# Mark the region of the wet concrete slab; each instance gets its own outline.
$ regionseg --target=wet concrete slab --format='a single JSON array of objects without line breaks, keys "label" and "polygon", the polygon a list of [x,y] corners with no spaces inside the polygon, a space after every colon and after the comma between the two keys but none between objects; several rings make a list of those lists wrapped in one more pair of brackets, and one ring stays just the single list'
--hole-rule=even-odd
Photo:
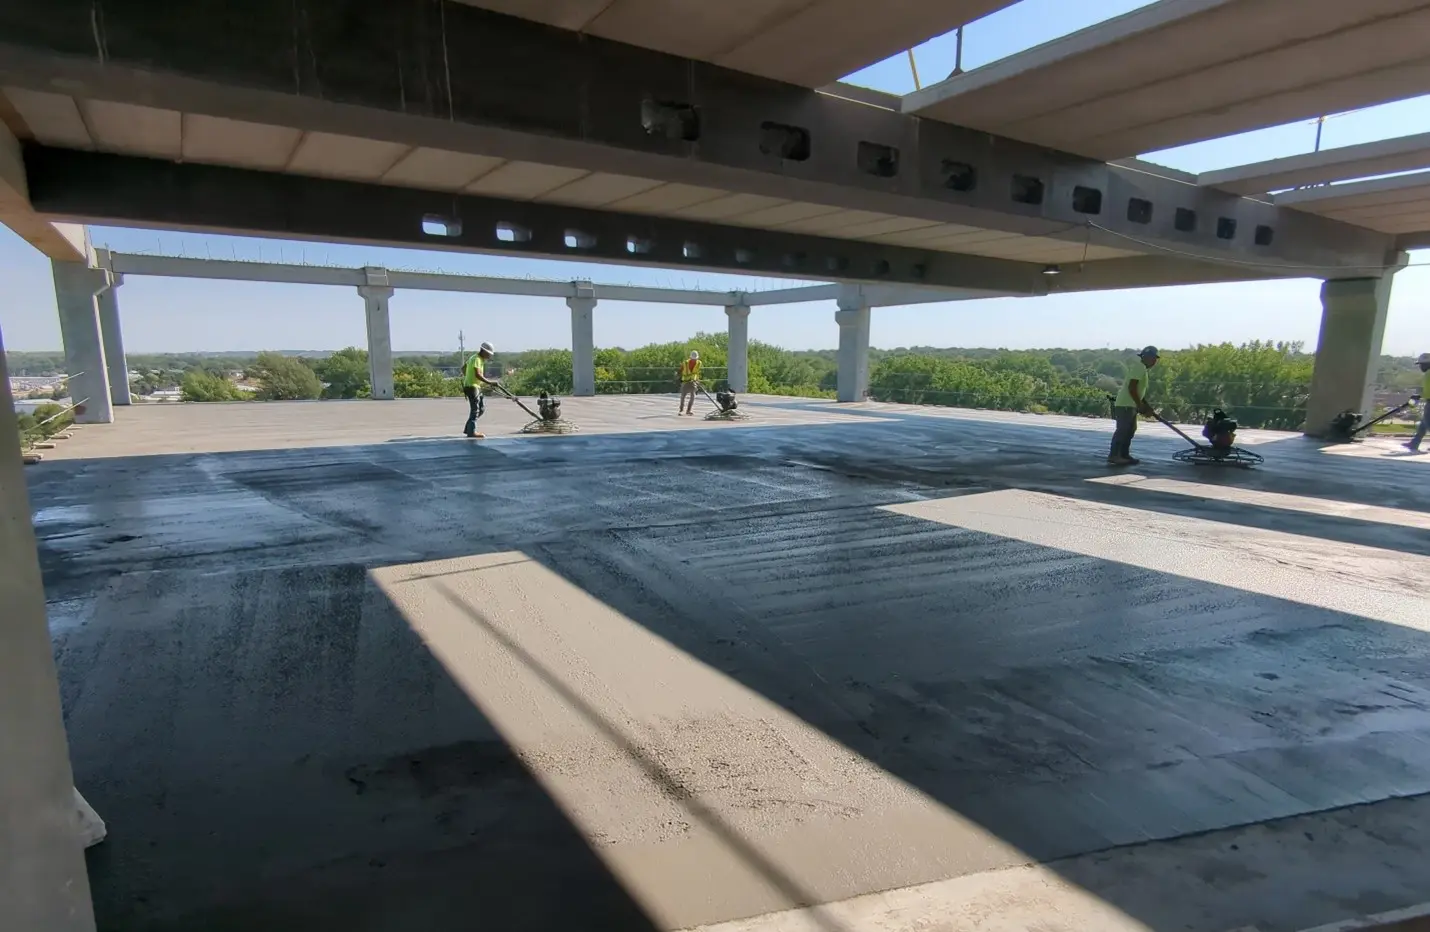
[{"label": "wet concrete slab", "polygon": [[[611,431],[480,443],[410,436],[408,403],[176,407],[212,445],[197,452],[87,427],[65,456],[28,470],[77,783],[111,828],[90,864],[102,929],[690,928],[785,915],[801,929],[888,928],[806,908],[901,891],[976,891],[1006,905],[1006,870],[1038,871],[1040,888],[1084,891],[1055,930],[1117,913],[1136,929],[1293,929],[1430,899],[1424,828],[1430,828],[1430,575],[1430,474],[1407,459],[1335,456],[1298,437],[1261,438],[1268,467],[1256,472],[1202,471],[1170,461],[1176,438],[1139,436],[1140,480],[1107,483],[1099,422],[756,399],[750,424],[714,426],[651,413],[668,399],[593,398],[585,417]],[[1346,849],[1319,874],[1310,836],[1335,829]],[[909,892],[895,916],[945,918],[932,900]],[[938,928],[1018,928],[968,918]]]}]

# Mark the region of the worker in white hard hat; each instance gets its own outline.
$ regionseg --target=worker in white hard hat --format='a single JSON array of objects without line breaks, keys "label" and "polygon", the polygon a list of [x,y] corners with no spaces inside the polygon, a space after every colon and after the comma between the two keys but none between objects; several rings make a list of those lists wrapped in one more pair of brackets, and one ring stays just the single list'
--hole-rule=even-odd
[{"label": "worker in white hard hat", "polygon": [[1107,463],[1115,466],[1136,465],[1139,461],[1131,456],[1131,443],[1136,431],[1138,414],[1153,416],[1154,412],[1147,399],[1150,386],[1150,372],[1160,359],[1157,347],[1149,345],[1143,348],[1138,355],[1138,359],[1128,364],[1125,378],[1114,403],[1114,419],[1116,424]]},{"label": "worker in white hard hat", "polygon": [[484,400],[483,393],[486,386],[500,387],[499,381],[487,377],[485,373],[485,365],[494,356],[494,346],[489,342],[483,342],[476,353],[465,360],[463,368],[463,392],[469,403],[469,416],[464,428],[464,436],[471,439],[483,439],[485,435],[476,431],[477,422],[484,412]]},{"label": "worker in white hard hat", "polygon": [[691,350],[688,359],[683,361],[679,370],[680,392],[678,403],[678,415],[693,415],[693,406],[701,372],[701,364],[698,351]]},{"label": "worker in white hard hat", "polygon": [[1417,364],[1424,376],[1419,396],[1422,406],[1422,414],[1421,421],[1411,440],[1406,444],[1407,448],[1414,452],[1419,452],[1420,445],[1430,427],[1430,353],[1423,353],[1418,357]]}]

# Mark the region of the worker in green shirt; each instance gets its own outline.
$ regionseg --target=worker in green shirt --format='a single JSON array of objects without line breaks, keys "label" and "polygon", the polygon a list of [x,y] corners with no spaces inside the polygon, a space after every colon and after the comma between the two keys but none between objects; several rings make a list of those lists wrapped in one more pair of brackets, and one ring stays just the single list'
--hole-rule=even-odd
[{"label": "worker in green shirt", "polygon": [[1422,353],[1418,358],[1418,365],[1424,376],[1421,391],[1419,396],[1422,404],[1422,416],[1421,421],[1410,442],[1406,444],[1407,448],[1414,452],[1419,452],[1420,445],[1430,427],[1430,353]]},{"label": "worker in green shirt", "polygon": [[484,404],[483,391],[485,386],[499,386],[499,381],[487,378],[485,374],[485,363],[494,356],[494,346],[489,342],[483,342],[476,353],[469,357],[464,363],[462,376],[463,392],[469,403],[469,416],[463,432],[468,439],[483,439],[485,435],[476,431],[477,420],[484,414]]},{"label": "worker in green shirt", "polygon": [[1154,412],[1147,400],[1150,387],[1150,372],[1160,359],[1158,349],[1150,344],[1140,352],[1137,361],[1129,363],[1123,383],[1114,403],[1114,419],[1116,424],[1107,463],[1115,466],[1134,465],[1140,462],[1131,456],[1131,444],[1137,428],[1138,413],[1153,417]]}]

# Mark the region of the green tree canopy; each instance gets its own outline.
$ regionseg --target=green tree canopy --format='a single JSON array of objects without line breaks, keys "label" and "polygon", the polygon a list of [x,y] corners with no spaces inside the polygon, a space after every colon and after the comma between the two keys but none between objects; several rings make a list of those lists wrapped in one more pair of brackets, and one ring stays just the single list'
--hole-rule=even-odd
[{"label": "green tree canopy", "polygon": [[408,398],[458,396],[462,394],[460,379],[446,377],[441,373],[434,369],[416,362],[399,362],[394,367],[394,392],[397,397]]},{"label": "green tree canopy", "polygon": [[271,352],[260,352],[247,369],[248,376],[258,381],[260,386],[256,396],[260,400],[302,400],[319,398],[323,390],[322,384],[313,369],[300,359]]},{"label": "green tree canopy", "polygon": [[318,378],[326,384],[322,391],[322,398],[353,398],[371,395],[369,376],[369,359],[367,350],[351,347],[347,347],[314,364],[313,369]]},{"label": "green tree canopy", "polygon": [[237,400],[243,396],[234,385],[226,377],[195,368],[185,374],[180,385],[182,400],[188,402],[220,402]]},{"label": "green tree canopy", "polygon": [[506,387],[516,395],[535,395],[543,391],[555,394],[570,394],[572,387],[572,353],[568,350],[549,350],[538,353],[526,353],[524,364],[516,372],[503,380]]}]

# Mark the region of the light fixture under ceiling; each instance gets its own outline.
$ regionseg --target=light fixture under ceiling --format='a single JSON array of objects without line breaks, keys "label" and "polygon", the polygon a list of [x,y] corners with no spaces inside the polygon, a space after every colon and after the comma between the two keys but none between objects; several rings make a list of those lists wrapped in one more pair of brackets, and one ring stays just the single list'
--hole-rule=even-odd
[{"label": "light fixture under ceiling", "polygon": [[1053,264],[1044,266],[1041,273],[1046,276],[1055,276],[1061,274],[1061,269],[1059,265]]}]

